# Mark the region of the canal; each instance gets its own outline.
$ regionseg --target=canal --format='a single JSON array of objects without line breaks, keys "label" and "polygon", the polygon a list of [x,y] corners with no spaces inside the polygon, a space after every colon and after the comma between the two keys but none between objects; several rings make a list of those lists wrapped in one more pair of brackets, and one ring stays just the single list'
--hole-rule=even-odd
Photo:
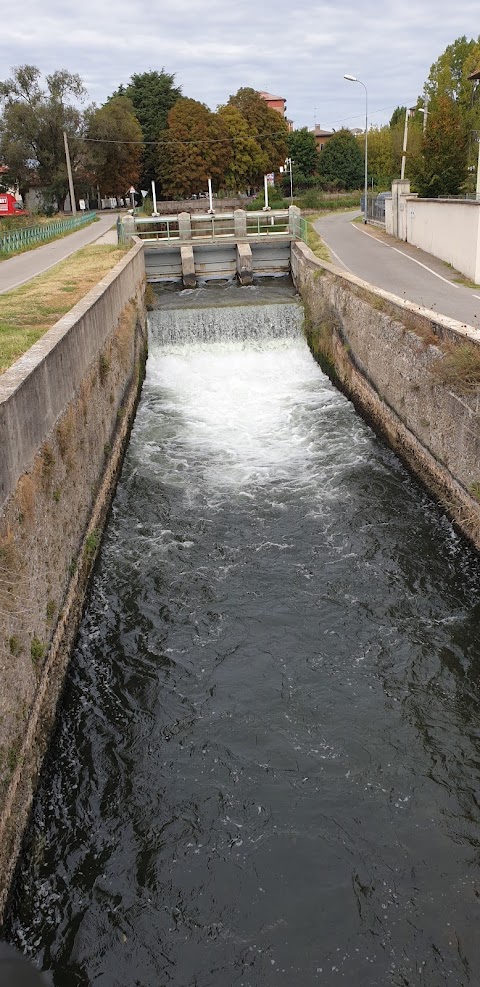
[{"label": "canal", "polygon": [[309,987],[315,985],[430,987],[478,984],[480,964],[479,662],[480,567],[478,558],[453,531],[452,526],[316,365],[302,336],[302,310],[289,287],[278,283],[270,287],[200,289],[196,294],[163,292],[152,315],[146,382],[101,550],[7,918],[7,936],[51,974],[54,987]]}]

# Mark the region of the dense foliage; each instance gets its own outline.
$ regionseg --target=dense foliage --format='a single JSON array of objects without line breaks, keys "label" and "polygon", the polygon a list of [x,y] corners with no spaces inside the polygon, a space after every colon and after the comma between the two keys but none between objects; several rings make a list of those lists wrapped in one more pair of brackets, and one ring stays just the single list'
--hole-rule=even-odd
[{"label": "dense foliage", "polygon": [[14,69],[12,77],[0,84],[0,100],[4,109],[0,122],[0,158],[9,167],[9,174],[23,194],[34,181],[41,186],[46,206],[61,208],[68,191],[68,180],[66,167],[63,132],[68,134],[71,160],[73,168],[80,162],[82,144],[77,138],[83,133],[83,113],[70,101],[83,99],[86,94],[81,78],[63,69],[47,76],[44,88],[40,83],[41,71],[34,66],[26,65]]},{"label": "dense foliage", "polygon": [[167,128],[167,118],[170,111],[182,95],[181,88],[174,85],[175,76],[167,72],[162,68],[161,72],[155,71],[150,71],[138,74],[133,74],[127,87],[119,87],[116,95],[123,95],[128,97],[131,102],[138,121],[140,125],[145,145],[142,157],[140,185],[146,189],[150,189],[152,180],[157,179],[157,149],[154,142],[158,141],[159,135]]},{"label": "dense foliage", "polygon": [[342,128],[331,137],[321,153],[319,163],[319,174],[328,182],[337,181],[340,187],[346,190],[359,188],[362,184],[364,173],[364,160],[358,143],[351,131]]}]

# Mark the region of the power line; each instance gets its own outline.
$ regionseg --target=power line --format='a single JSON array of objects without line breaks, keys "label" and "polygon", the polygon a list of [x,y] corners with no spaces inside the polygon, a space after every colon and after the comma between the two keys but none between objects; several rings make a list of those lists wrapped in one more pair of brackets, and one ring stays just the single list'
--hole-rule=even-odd
[{"label": "power line", "polygon": [[237,140],[251,139],[258,140],[280,136],[289,136],[283,131],[278,132],[271,132],[263,134],[242,134],[215,139],[199,139],[192,141],[184,141],[173,139],[169,140],[141,141],[127,141],[97,138],[99,139],[79,136],[75,139],[85,142],[136,145],[151,145],[155,146],[160,145],[170,145],[174,143],[185,145],[190,145],[222,143]]}]

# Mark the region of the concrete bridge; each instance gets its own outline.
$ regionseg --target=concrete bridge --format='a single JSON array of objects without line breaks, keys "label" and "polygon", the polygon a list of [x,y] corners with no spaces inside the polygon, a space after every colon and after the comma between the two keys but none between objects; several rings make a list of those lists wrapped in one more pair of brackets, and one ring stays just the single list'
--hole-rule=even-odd
[{"label": "concrete bridge", "polygon": [[238,279],[241,284],[250,284],[255,277],[289,274],[291,267],[291,242],[306,238],[306,223],[297,207],[291,206],[287,209],[250,212],[240,209],[229,212],[221,212],[190,214],[186,212],[164,216],[141,217],[125,216],[118,223],[119,241],[130,237],[143,243],[147,280],[152,283],[178,282],[187,287],[195,287],[198,281]]}]

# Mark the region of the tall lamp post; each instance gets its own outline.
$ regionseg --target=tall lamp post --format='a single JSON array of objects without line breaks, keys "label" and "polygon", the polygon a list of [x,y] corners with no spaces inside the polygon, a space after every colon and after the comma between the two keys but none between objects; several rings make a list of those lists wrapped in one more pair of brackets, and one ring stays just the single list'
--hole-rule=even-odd
[{"label": "tall lamp post", "polygon": [[367,208],[368,172],[368,94],[366,85],[360,80],[354,76],[349,74],[345,74],[343,79],[362,85],[365,91],[365,171],[364,194],[364,223],[367,224]]}]

